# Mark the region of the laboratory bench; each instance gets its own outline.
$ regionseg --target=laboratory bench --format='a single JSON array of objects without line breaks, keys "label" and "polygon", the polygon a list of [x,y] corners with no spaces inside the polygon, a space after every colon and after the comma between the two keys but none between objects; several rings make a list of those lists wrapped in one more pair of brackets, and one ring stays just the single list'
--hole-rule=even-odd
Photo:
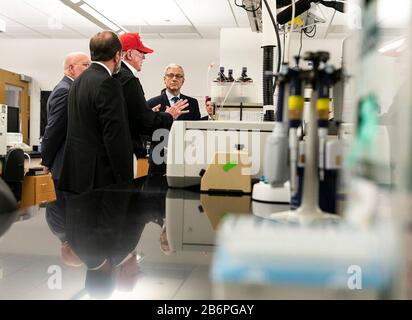
[{"label": "laboratory bench", "polygon": [[[41,153],[37,151],[26,152],[30,156],[30,160],[26,155],[24,164],[25,170],[25,175],[22,186],[22,197],[20,203],[20,208],[27,208],[36,205],[40,205],[52,201],[56,199],[53,180],[50,174],[43,174],[41,170]],[[137,178],[146,176],[148,172],[148,157],[142,157],[138,159],[134,158],[134,177]],[[1,177],[2,164],[5,156],[0,156],[0,175]]]},{"label": "laboratory bench", "polygon": [[[20,208],[27,208],[39,204],[55,200],[56,199],[53,181],[50,174],[43,174],[41,163],[41,152],[36,151],[25,152],[29,157],[25,155],[24,168],[25,174],[22,185]],[[5,156],[0,156],[0,175],[1,177],[2,167]]]},{"label": "laboratory bench", "polygon": [[[297,299],[373,299],[390,297],[388,286],[393,276],[391,249],[387,238],[378,232],[340,226],[339,219],[306,225],[295,222],[274,221],[273,217],[290,207],[284,204],[270,204],[253,201],[250,195],[220,194],[201,193],[199,187],[180,189],[168,187],[165,176],[145,176],[134,180],[132,184],[112,186],[80,195],[71,196],[48,203],[42,208],[35,206],[7,214],[0,214],[0,299],[163,299]],[[348,281],[348,263],[362,267],[363,291],[346,288]]]},{"label": "laboratory bench", "polygon": [[[2,276],[0,283],[0,299],[77,299],[98,298],[167,299],[211,299],[210,267],[215,246],[215,237],[219,222],[228,212],[251,215],[251,196],[213,195],[201,194],[196,188],[188,190],[169,189],[164,176],[147,176],[133,180],[133,185],[118,185],[49,203],[44,208],[32,207],[2,216],[0,230],[5,234],[0,234],[0,269]],[[51,277],[61,275],[61,283],[54,281],[50,288]],[[288,206],[275,204],[272,210],[284,210]],[[101,268],[109,271],[98,271],[99,267],[108,264]]]}]

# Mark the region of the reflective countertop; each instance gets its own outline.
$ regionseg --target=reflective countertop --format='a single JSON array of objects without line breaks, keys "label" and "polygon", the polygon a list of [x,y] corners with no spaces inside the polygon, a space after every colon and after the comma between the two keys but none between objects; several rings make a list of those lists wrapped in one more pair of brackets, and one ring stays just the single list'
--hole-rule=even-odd
[{"label": "reflective countertop", "polygon": [[[211,299],[210,267],[215,247],[215,237],[219,222],[228,213],[247,215],[252,213],[251,196],[215,195],[202,194],[196,189],[168,189],[165,176],[137,178],[132,185],[114,186],[82,195],[69,197],[49,204],[44,208],[35,207],[5,215],[1,218],[0,239],[0,299],[80,299],[99,298],[122,299]],[[284,210],[288,206],[260,204],[259,212],[271,213]]]}]

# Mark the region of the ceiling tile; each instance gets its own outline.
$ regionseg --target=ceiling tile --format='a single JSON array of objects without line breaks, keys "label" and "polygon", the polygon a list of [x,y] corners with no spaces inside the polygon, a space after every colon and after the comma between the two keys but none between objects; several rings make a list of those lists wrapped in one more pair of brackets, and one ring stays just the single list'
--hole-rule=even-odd
[{"label": "ceiling tile", "polygon": [[162,33],[159,35],[163,38],[168,39],[200,39],[200,37],[198,33]]},{"label": "ceiling tile", "polygon": [[215,39],[220,37],[220,27],[213,26],[205,27],[201,26],[203,27],[198,27],[197,30],[202,36],[203,38],[212,39],[212,38]]},{"label": "ceiling tile", "polygon": [[0,33],[0,39],[9,39],[12,37],[10,36],[5,33]]},{"label": "ceiling tile", "polygon": [[33,7],[44,14],[48,17],[48,24],[54,20],[61,23],[61,24],[70,28],[85,27],[90,28],[94,30],[102,30],[87,19],[82,16],[69,7],[65,5],[59,0],[16,0],[19,1],[24,1],[28,5]]},{"label": "ceiling tile", "polygon": [[83,0],[87,3],[105,16],[110,20],[119,24],[124,25],[124,24],[131,25],[146,25],[146,23],[140,16],[142,11],[141,8],[141,1],[137,0],[132,1],[130,0],[115,0],[117,1],[109,0]]},{"label": "ceiling tile", "polygon": [[207,26],[235,27],[236,27],[236,22],[231,11],[230,6],[227,0],[206,0],[208,1],[200,0],[176,0],[177,3],[188,17],[189,17],[191,21],[196,27]]},{"label": "ceiling tile", "polygon": [[38,25],[43,25],[47,26],[48,21],[48,17],[34,8],[28,5],[25,1],[19,0],[13,1],[0,1],[0,13],[4,16],[12,19],[22,24],[29,26],[35,25],[40,26]]},{"label": "ceiling tile", "polygon": [[13,33],[11,37],[15,39],[17,38],[26,39],[30,38],[32,39],[36,39],[40,38],[42,39],[47,38],[47,37],[40,34],[36,32],[28,32],[26,33]]},{"label": "ceiling tile", "polygon": [[[131,31],[138,31],[154,39],[171,36],[178,37],[195,37],[211,38],[219,38],[219,32],[221,28],[231,27],[244,27],[249,28],[249,21],[245,10],[236,6],[234,0],[83,0],[99,10],[110,19],[124,26]],[[0,38],[14,37],[43,38],[47,37],[56,38],[60,37],[65,38],[69,37],[88,38],[102,29],[69,7],[65,5],[59,0],[0,0],[0,18],[6,21],[6,34],[2,34]],[[319,26],[320,30],[327,25],[335,10],[321,6],[317,7],[313,4],[313,12],[321,16],[325,15],[327,22]],[[343,29],[335,29],[333,26],[343,26],[346,22],[346,15],[337,12],[335,15],[330,33]],[[236,0],[239,4],[241,0]]]},{"label": "ceiling tile", "polygon": [[116,0],[116,5],[113,5],[113,0],[84,0],[89,4],[113,21],[123,25],[170,25],[187,25],[189,22],[182,13],[173,0],[152,0],[148,1],[136,0]]},{"label": "ceiling tile", "polygon": [[239,7],[235,5],[234,1],[230,1],[230,4],[232,8],[237,21],[239,27],[249,27],[249,21],[247,13],[244,9]]},{"label": "ceiling tile", "polygon": [[177,25],[165,26],[161,25],[145,26],[132,26],[126,25],[125,28],[130,31],[142,33],[192,33],[196,32],[196,30],[193,26],[189,25],[183,25],[185,26]]},{"label": "ceiling tile", "polygon": [[147,39],[162,39],[162,38],[159,33],[143,33],[142,32],[141,37],[143,40],[143,41]]}]

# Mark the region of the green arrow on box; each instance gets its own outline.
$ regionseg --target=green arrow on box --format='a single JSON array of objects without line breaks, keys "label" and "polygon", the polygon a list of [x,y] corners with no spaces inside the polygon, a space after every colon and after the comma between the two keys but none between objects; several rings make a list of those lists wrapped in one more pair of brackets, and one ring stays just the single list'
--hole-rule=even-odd
[{"label": "green arrow on box", "polygon": [[227,172],[236,167],[239,164],[235,161],[233,161],[228,163],[224,165],[223,164],[223,169],[226,173]]}]

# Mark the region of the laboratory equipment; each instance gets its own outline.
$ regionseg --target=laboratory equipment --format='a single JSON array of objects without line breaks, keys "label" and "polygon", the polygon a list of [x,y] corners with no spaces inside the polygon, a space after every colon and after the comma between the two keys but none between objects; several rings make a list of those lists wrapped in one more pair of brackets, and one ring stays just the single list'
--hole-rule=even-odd
[{"label": "laboratory equipment", "polygon": [[0,157],[1,155],[3,156],[7,154],[7,105],[1,104],[0,105]]},{"label": "laboratory equipment", "polygon": [[[258,180],[263,174],[263,170],[262,166],[264,146],[266,139],[270,134],[272,130],[273,124],[265,122],[229,121],[175,121],[169,134],[167,150],[167,179],[169,187],[185,187],[199,185],[201,178],[201,174],[215,158],[215,154],[236,154],[240,151],[247,153],[247,157],[248,162],[244,165],[251,165],[250,169],[244,171],[244,175],[249,175],[253,179]],[[227,164],[224,156],[219,164],[223,165]]]}]

